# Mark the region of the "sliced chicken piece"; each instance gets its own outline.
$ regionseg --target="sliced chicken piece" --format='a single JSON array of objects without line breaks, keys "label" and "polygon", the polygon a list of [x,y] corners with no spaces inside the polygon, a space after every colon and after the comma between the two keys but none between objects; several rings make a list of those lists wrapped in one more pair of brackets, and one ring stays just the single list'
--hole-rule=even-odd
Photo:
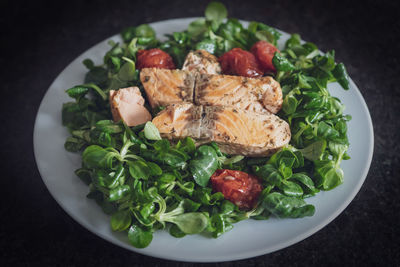
[{"label": "sliced chicken piece", "polygon": [[170,104],[184,102],[186,101],[191,102],[193,98],[193,93],[195,78],[195,74],[187,71],[163,69],[151,68],[143,68],[140,73],[140,78],[145,90],[147,97],[152,108],[163,106]]},{"label": "sliced chicken piece", "polygon": [[283,101],[282,96],[282,91],[279,83],[271,77],[253,78],[248,78],[240,76],[218,75],[213,75],[201,74],[196,78],[195,98],[195,103],[200,105],[223,106],[229,106],[244,110],[247,110],[255,112],[265,112],[276,113],[280,110]]},{"label": "sliced chicken piece", "polygon": [[162,106],[175,103],[186,102],[193,102],[200,105],[223,106],[231,106],[237,108],[256,112],[267,113],[277,113],[280,109],[283,103],[281,86],[272,77],[252,78],[248,78],[239,76],[219,75],[192,73],[188,71],[180,70],[152,69],[142,69],[141,74],[141,80],[146,92],[147,96],[152,107]]},{"label": "sliced chicken piece", "polygon": [[143,106],[145,101],[142,96],[138,87],[129,87],[127,88],[123,88],[116,91],[114,90],[110,90],[109,100],[113,119],[116,123],[122,119],[128,126],[135,126],[150,121],[152,117],[148,110]]},{"label": "sliced chicken piece", "polygon": [[182,70],[188,70],[186,71],[196,72],[204,74],[221,74],[221,67],[218,61],[217,57],[204,50],[197,50],[195,51],[191,51],[186,57]]},{"label": "sliced chicken piece", "polygon": [[202,143],[214,141],[220,146],[221,151],[230,154],[238,154],[248,156],[267,156],[289,143],[291,135],[289,125],[274,114],[262,114],[250,111],[242,110],[230,107],[214,106],[198,106],[188,103],[171,105],[157,115],[153,120],[153,124],[159,129],[161,136],[171,139],[180,139],[189,136]]}]

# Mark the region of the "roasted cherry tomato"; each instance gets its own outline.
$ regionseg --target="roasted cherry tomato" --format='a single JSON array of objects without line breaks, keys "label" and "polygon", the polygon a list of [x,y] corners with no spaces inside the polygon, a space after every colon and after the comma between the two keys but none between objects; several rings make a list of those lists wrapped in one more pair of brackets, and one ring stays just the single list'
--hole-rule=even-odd
[{"label": "roasted cherry tomato", "polygon": [[153,48],[155,49],[143,50],[139,50],[137,53],[137,58],[136,65],[137,69],[148,68],[154,68],[171,69],[175,69],[175,65],[173,61],[173,60],[169,54],[157,48]]},{"label": "roasted cherry tomato", "polygon": [[224,169],[218,169],[211,177],[212,188],[216,192],[221,192],[224,196],[224,197],[232,202],[242,209],[251,209],[257,204],[258,198],[262,190],[262,186],[260,181],[256,176],[248,174],[244,172],[240,171]]},{"label": "roasted cherry tomato", "polygon": [[256,59],[254,55],[247,51],[243,50],[240,48],[234,48],[227,52],[220,57],[219,61],[221,65],[222,71],[224,74],[244,76],[247,77],[259,77],[263,75],[263,71],[260,68]]},{"label": "roasted cherry tomato", "polygon": [[275,72],[276,70],[272,62],[273,57],[275,52],[280,52],[275,46],[270,43],[266,41],[258,41],[252,46],[251,51],[256,58],[260,66],[264,72]]}]

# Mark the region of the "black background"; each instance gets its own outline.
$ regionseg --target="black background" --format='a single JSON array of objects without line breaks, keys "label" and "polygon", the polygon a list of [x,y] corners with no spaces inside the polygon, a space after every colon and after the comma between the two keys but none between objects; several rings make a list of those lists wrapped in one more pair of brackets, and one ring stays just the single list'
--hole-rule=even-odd
[{"label": "black background", "polygon": [[[41,100],[53,80],[76,57],[95,44],[117,33],[124,27],[173,18],[201,16],[208,1],[171,1],[143,0],[139,2],[131,1],[26,1],[1,2],[0,28],[1,32],[0,54],[2,103],[0,107],[1,120],[0,131],[1,135],[0,224],[0,266],[9,266],[190,266],[195,264],[173,262],[140,255],[113,245],[89,232],[67,215],[53,199],[42,182],[34,160],[32,138],[35,117]],[[322,51],[335,49],[337,60],[346,64],[349,73],[360,89],[370,110],[374,126],[375,136],[374,156],[368,176],[360,191],[350,205],[330,224],[307,239],[280,251],[246,260],[216,264],[222,266],[400,266],[399,141],[400,62],[399,58],[400,12],[398,1],[273,1],[252,2],[252,1],[225,1],[231,17],[260,21],[288,32],[299,32],[304,40],[315,42]]]}]

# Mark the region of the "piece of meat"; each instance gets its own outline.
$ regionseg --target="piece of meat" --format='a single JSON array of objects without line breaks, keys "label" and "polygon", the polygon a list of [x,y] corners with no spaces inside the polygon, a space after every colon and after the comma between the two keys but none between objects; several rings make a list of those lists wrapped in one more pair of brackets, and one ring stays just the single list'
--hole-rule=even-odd
[{"label": "piece of meat", "polygon": [[195,74],[188,71],[174,70],[151,68],[143,68],[140,73],[140,78],[146,93],[149,102],[152,108],[163,106],[175,103],[185,102],[192,102],[195,79]]},{"label": "piece of meat", "polygon": [[181,70],[171,70],[150,68],[141,70],[140,77],[150,103],[151,107],[164,106],[170,104],[184,102],[193,102],[200,105],[230,106],[241,109],[257,112],[268,113],[266,112],[277,113],[280,109],[283,103],[281,86],[272,77],[250,78],[238,76],[202,74]]},{"label": "piece of meat", "polygon": [[162,135],[167,138],[172,139],[178,139],[186,136],[190,136],[196,139],[200,139],[201,125],[201,118],[203,107],[201,106],[196,106],[190,103],[182,103],[178,104],[173,104],[169,106],[158,114],[152,121],[156,126]]},{"label": "piece of meat", "polygon": [[289,125],[274,114],[259,113],[238,109],[232,107],[212,106],[198,106],[188,103],[176,104],[169,106],[158,114],[153,120],[153,124],[157,127],[160,132],[161,136],[171,139],[179,139],[189,136],[202,143],[215,141],[223,152],[230,154],[238,154],[248,156],[266,156],[271,154],[280,148],[289,143],[291,135]]},{"label": "piece of meat", "polygon": [[260,78],[248,78],[239,76],[219,75],[213,75],[201,74],[196,78],[195,98],[195,103],[201,105],[224,106],[230,106],[235,108],[257,112],[265,112],[266,110],[271,113],[277,113],[281,108],[283,101],[281,88],[279,83],[269,76]]},{"label": "piece of meat", "polygon": [[218,61],[217,57],[204,50],[195,50],[197,51],[192,51],[187,54],[182,70],[184,70],[201,73],[206,74],[221,74],[221,67]]},{"label": "piece of meat", "polygon": [[114,90],[110,90],[109,100],[113,119],[116,123],[122,119],[128,126],[135,126],[150,121],[152,117],[148,110],[144,106],[144,100],[142,96],[138,87],[129,87],[127,88],[122,88],[116,91]]}]

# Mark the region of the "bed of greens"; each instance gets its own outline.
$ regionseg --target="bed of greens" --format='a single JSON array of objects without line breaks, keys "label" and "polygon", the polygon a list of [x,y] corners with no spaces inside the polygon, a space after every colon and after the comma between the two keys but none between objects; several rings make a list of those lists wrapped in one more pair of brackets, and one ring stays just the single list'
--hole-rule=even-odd
[{"label": "bed of greens", "polygon": [[[135,67],[136,53],[139,49],[158,48],[170,53],[179,69],[190,50],[203,49],[218,56],[236,47],[248,50],[256,41],[265,40],[275,45],[281,36],[277,30],[262,23],[252,21],[246,29],[237,19],[227,18],[227,10],[221,3],[213,2],[206,7],[205,17],[193,21],[185,31],[171,33],[164,42],[157,40],[154,30],[145,24],[124,29],[121,33],[123,43],[110,42],[110,50],[104,55],[104,64],[97,66],[88,58],[83,63],[88,69],[84,84],[73,87],[66,91],[74,101],[65,103],[62,108],[62,124],[68,128],[70,135],[64,144],[67,151],[82,153],[82,167],[75,171],[76,175],[89,186],[88,198],[95,200],[106,214],[110,214],[111,228],[115,231],[126,231],[131,244],[139,249],[150,245],[155,230],[166,229],[173,236],[179,238],[189,234],[203,233],[212,237],[217,237],[233,228],[234,223],[247,219],[265,220],[273,216],[281,218],[297,218],[314,215],[315,207],[306,203],[305,199],[316,194],[321,190],[330,190],[343,183],[344,175],[340,165],[341,161],[348,159],[347,122],[351,116],[343,114],[344,107],[339,100],[328,93],[327,83],[338,82],[345,90],[349,89],[348,77],[344,65],[335,63],[333,50],[323,55],[312,42],[302,43],[299,35],[293,34],[280,49],[281,53],[275,55],[273,62],[277,70],[274,78],[281,83],[284,96],[283,108],[278,115],[290,124],[292,135],[291,144],[267,158],[251,158],[222,154],[215,142],[197,147],[190,137],[173,144],[166,139],[162,139],[156,127],[150,122],[140,126],[128,127],[123,122],[113,123],[108,98],[109,90],[132,86],[142,87],[139,78],[139,71]],[[220,168],[245,171],[254,174],[262,179],[263,189],[256,207],[251,210],[241,210],[219,192],[213,192],[209,182],[210,176]]]}]

